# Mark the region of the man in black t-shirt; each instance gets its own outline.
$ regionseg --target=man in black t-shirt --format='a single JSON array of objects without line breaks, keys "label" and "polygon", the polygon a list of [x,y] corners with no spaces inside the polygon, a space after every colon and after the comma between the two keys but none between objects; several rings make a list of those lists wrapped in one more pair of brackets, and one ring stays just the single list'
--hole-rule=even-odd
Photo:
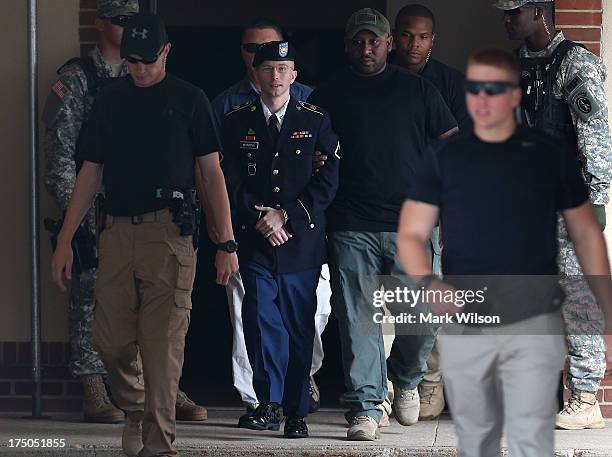
[{"label": "man in black t-shirt", "polygon": [[[126,25],[121,45],[121,57],[127,59],[130,76],[104,89],[95,101],[84,139],[84,162],[78,175],[52,262],[52,273],[55,282],[65,291],[64,278],[70,279],[72,259],[71,239],[91,204],[101,179],[105,184],[107,214],[99,245],[99,268],[95,292],[94,343],[104,361],[114,398],[127,415],[121,445],[127,455],[175,455],[175,405],[183,359],[185,336],[189,323],[196,257],[192,241],[195,219],[193,209],[194,165],[198,162],[215,218],[215,224],[229,244],[233,239],[228,198],[218,156],[219,147],[210,105],[202,90],[166,73],[165,63],[170,47],[163,22],[157,15],[142,13],[132,17]],[[229,250],[216,254],[217,282],[225,285],[238,268],[237,256]]]},{"label": "man in black t-shirt", "polygon": [[[395,19],[394,38],[396,49],[393,61],[397,65],[421,76],[431,82],[439,91],[457,121],[460,131],[471,131],[472,125],[465,103],[465,77],[461,72],[433,58],[432,51],[436,35],[436,23],[435,18],[431,10],[421,4],[409,4],[400,9]],[[439,368],[439,354],[436,342],[427,361],[428,370],[419,386],[420,407],[419,420],[433,419],[439,416],[445,405],[441,374]],[[439,227],[435,227],[431,237],[433,270],[437,274],[441,273],[441,241],[439,237]]]},{"label": "man in black t-shirt", "polygon": [[431,10],[421,4],[413,4],[402,7],[395,18],[394,38],[396,49],[393,63],[423,77],[432,83],[439,91],[457,121],[460,131],[471,131],[472,125],[465,103],[464,75],[459,71],[447,65],[432,57],[432,51],[436,37],[435,26],[435,18]]},{"label": "man in black t-shirt", "polygon": [[[351,67],[316,89],[308,100],[330,112],[333,129],[339,136],[343,156],[338,193],[328,212],[328,228],[330,247],[329,263],[332,282],[332,308],[339,323],[347,390],[341,401],[349,410],[344,416],[351,423],[346,437],[351,440],[375,440],[382,414],[379,408],[387,395],[387,368],[380,323],[375,322],[371,295],[379,285],[373,279],[382,274],[401,279],[404,275],[396,259],[395,237],[400,207],[414,175],[415,167],[428,143],[456,131],[456,123],[438,91],[424,79],[385,64],[392,45],[389,22],[379,11],[367,8],[354,12],[347,22],[345,44]],[[398,391],[394,405],[397,419],[405,426],[417,422],[419,404],[417,387],[424,373],[423,367],[433,342],[433,335],[403,335],[397,337],[389,361],[389,376]]]},{"label": "man in black t-shirt", "polygon": [[[467,74],[467,104],[475,129],[438,145],[433,154],[425,156],[403,209],[398,236],[398,249],[403,266],[427,294],[429,307],[449,323],[457,324],[459,319],[476,317],[474,312],[496,318],[499,325],[486,327],[457,325],[440,337],[441,367],[457,433],[459,454],[480,457],[499,455],[502,429],[506,432],[510,455],[536,457],[553,454],[557,374],[565,361],[565,348],[558,290],[557,275],[557,250],[556,235],[557,211],[561,211],[585,272],[609,323],[612,319],[612,287],[605,244],[575,158],[560,143],[536,131],[517,127],[514,111],[521,103],[519,62],[511,53],[494,49],[478,51],[469,58]],[[445,283],[431,275],[431,266],[423,245],[439,217],[445,244],[442,260]],[[484,301],[474,300],[459,313],[459,292],[467,298],[467,292],[451,286],[467,282],[489,281],[496,289],[485,289]],[[455,296],[454,302],[439,300],[443,293]]]}]

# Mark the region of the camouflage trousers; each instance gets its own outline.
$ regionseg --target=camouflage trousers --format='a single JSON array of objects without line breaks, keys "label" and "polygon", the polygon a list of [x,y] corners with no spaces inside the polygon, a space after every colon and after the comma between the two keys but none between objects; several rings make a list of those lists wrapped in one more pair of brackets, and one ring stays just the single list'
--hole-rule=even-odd
[{"label": "camouflage trousers", "polygon": [[90,269],[72,277],[71,292],[69,311],[69,338],[71,351],[69,367],[71,374],[76,377],[95,374],[106,375],[105,367],[99,355],[93,348],[92,328],[94,313],[94,289],[97,269]]},{"label": "camouflage trousers", "polygon": [[567,387],[571,390],[578,390],[593,393],[597,391],[606,369],[605,346],[603,337],[604,329],[604,323],[603,314],[582,273],[572,244],[568,238],[563,221],[559,222],[559,255],[558,259],[559,267],[562,277],[560,283],[566,295],[562,310],[565,326],[568,350],[567,369]]}]

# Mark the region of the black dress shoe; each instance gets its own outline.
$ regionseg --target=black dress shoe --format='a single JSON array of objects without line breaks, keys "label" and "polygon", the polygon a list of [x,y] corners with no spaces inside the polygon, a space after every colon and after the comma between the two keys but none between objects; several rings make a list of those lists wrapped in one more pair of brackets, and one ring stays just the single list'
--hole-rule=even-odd
[{"label": "black dress shoe", "polygon": [[284,438],[306,438],[309,436],[308,432],[308,428],[304,419],[305,418],[301,418],[296,417],[292,418],[287,418],[284,428]]},{"label": "black dress shoe", "polygon": [[247,428],[245,424],[252,420],[253,416],[255,412],[255,409],[251,409],[247,407],[246,413],[239,417],[238,426],[240,428]]},{"label": "black dress shoe", "polygon": [[280,416],[279,405],[274,403],[268,404],[260,404],[254,412],[243,415],[239,420],[239,427],[254,430],[279,430],[280,426]]}]

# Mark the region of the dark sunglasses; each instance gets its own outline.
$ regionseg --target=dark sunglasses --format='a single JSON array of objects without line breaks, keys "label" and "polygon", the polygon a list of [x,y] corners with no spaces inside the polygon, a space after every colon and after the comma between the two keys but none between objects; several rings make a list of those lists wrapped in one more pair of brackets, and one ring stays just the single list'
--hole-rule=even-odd
[{"label": "dark sunglasses", "polygon": [[261,48],[262,44],[254,43],[244,43],[240,46],[245,52],[253,54],[255,53]]},{"label": "dark sunglasses", "polygon": [[159,57],[161,53],[160,51],[153,59],[141,59],[130,56],[127,56],[126,59],[129,63],[133,64],[137,64],[141,63],[147,65],[155,63],[159,58]]},{"label": "dark sunglasses", "polygon": [[128,21],[130,19],[131,15],[119,15],[108,18],[108,20],[114,25],[124,27],[125,25]]},{"label": "dark sunglasses", "polygon": [[466,91],[471,94],[476,95],[480,94],[481,91],[484,91],[486,95],[490,96],[494,96],[502,94],[518,86],[513,83],[505,81],[476,81],[468,80],[465,84]]}]

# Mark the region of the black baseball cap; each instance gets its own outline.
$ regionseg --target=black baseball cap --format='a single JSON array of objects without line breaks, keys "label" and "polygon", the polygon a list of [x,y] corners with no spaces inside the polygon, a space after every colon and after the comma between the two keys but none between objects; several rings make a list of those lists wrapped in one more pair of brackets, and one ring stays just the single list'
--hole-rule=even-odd
[{"label": "black baseball cap", "polygon": [[154,60],[158,55],[161,49],[168,41],[166,29],[162,20],[158,15],[148,12],[143,12],[130,17],[124,27],[124,31],[121,43],[120,54],[122,59],[132,55],[140,57],[146,60]]},{"label": "black baseball cap", "polygon": [[272,41],[264,44],[257,50],[253,62],[253,66],[256,67],[265,61],[295,61],[295,48],[287,41]]}]

